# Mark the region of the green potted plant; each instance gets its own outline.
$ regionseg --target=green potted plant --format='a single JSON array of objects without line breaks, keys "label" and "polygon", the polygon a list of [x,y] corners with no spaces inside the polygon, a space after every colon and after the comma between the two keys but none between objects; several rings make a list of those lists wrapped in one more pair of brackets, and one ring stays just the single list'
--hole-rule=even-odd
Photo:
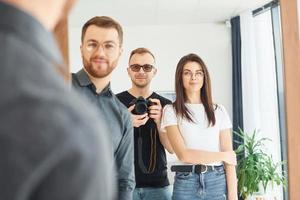
[{"label": "green potted plant", "polygon": [[272,157],[264,152],[264,145],[266,141],[271,141],[267,138],[258,138],[257,133],[258,133],[255,129],[252,135],[246,133],[240,129],[236,132],[234,132],[236,135],[243,139],[243,143],[236,141],[239,145],[236,151],[237,155],[241,157],[238,161],[237,167],[238,187],[239,195],[244,199],[248,198],[255,193],[260,192],[260,185],[262,185],[265,194],[268,185],[274,186],[274,184],[280,185],[281,184],[286,185],[286,179],[282,174],[278,172],[279,168],[285,163],[282,162],[274,163]]}]

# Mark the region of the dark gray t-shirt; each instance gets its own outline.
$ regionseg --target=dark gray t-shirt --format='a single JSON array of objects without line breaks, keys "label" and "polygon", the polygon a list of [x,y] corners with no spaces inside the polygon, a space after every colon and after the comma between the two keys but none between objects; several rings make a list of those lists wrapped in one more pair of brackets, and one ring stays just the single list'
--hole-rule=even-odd
[{"label": "dark gray t-shirt", "polygon": [[[156,124],[153,119],[150,118],[146,124],[134,129],[134,155],[136,183],[136,188],[157,188],[164,187],[170,184],[167,175],[167,163],[165,150],[163,146],[160,141],[158,134],[159,134]],[[127,107],[130,107],[131,103],[137,99],[127,91],[125,91],[116,95],[119,100]],[[163,107],[167,104],[171,104],[171,101],[153,92],[147,99],[151,98],[160,100],[162,107]]]},{"label": "dark gray t-shirt", "polygon": [[41,24],[29,15],[11,6],[0,2],[0,47],[0,94],[0,200],[65,200],[69,199],[76,200],[105,200],[113,198],[114,186],[113,154],[111,150],[107,132],[108,128],[91,106],[86,104],[80,96],[71,91],[67,84],[59,75],[53,64],[62,64],[60,55],[51,34],[45,30]]}]

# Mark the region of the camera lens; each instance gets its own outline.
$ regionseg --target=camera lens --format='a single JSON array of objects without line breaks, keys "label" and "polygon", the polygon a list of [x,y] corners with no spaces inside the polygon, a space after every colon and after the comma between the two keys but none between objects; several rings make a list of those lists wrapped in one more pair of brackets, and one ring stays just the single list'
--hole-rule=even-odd
[{"label": "camera lens", "polygon": [[139,115],[146,113],[148,109],[147,103],[144,101],[137,101],[135,105],[135,113]]}]

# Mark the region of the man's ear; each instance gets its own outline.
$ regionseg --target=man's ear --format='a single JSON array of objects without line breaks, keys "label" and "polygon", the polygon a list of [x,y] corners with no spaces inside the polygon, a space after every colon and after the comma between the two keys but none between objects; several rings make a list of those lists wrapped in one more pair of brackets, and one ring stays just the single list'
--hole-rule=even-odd
[{"label": "man's ear", "polygon": [[81,43],[80,48],[81,56],[83,56],[83,47]]},{"label": "man's ear", "polygon": [[123,52],[123,48],[121,46],[119,53],[119,55],[120,57]]},{"label": "man's ear", "polygon": [[64,5],[61,18],[63,19],[67,19],[67,18],[70,13],[70,12],[76,3],[77,0],[65,0],[65,5]]},{"label": "man's ear", "polygon": [[130,70],[128,66],[127,68],[127,72],[130,77],[129,70]]},{"label": "man's ear", "polygon": [[154,70],[153,74],[156,75],[157,71],[157,68],[154,68]]}]

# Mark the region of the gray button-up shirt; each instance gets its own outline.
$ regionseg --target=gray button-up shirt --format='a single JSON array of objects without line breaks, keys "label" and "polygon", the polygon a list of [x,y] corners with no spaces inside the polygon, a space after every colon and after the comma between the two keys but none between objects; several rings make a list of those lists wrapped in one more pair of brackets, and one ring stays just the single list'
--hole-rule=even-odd
[{"label": "gray button-up shirt", "polygon": [[111,200],[114,191],[113,184],[115,174],[113,168],[113,158],[108,137],[107,126],[91,106],[84,102],[80,96],[71,91],[67,83],[62,78],[54,66],[62,63],[61,56],[51,33],[47,31],[36,19],[26,13],[7,4],[0,2],[0,124],[0,200],[100,200]]},{"label": "gray button-up shirt", "polygon": [[134,145],[133,136],[133,128],[130,114],[127,109],[117,98],[113,93],[110,88],[110,83],[99,93],[96,92],[96,88],[94,84],[90,81],[86,72],[82,69],[75,74],[72,74],[72,84],[75,89],[85,96],[90,100],[91,104],[96,105],[100,114],[104,117],[109,128],[110,133],[113,145],[113,149],[116,163],[116,168],[118,173],[119,191],[119,200],[132,200],[132,193],[135,186],[134,167],[134,153],[133,149]]}]

